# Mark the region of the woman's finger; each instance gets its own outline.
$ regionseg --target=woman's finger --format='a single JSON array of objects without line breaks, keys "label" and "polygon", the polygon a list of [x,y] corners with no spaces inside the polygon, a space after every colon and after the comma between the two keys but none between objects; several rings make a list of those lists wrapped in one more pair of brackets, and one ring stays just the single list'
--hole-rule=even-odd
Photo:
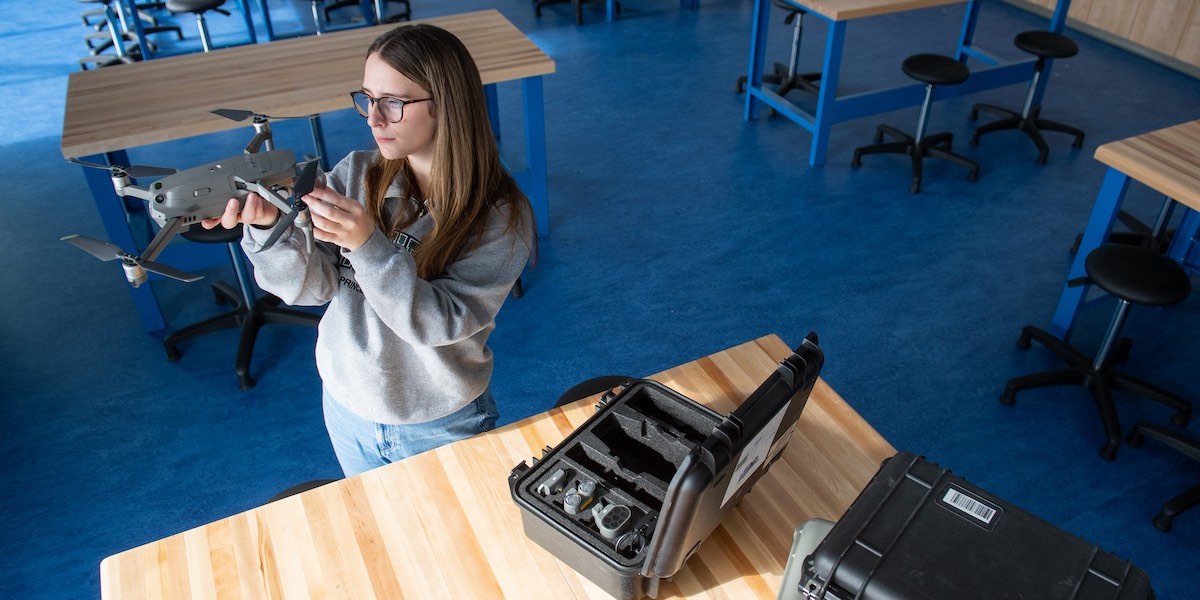
[{"label": "woman's finger", "polygon": [[228,200],[225,211],[220,218],[220,222],[222,226],[228,229],[231,229],[237,226],[239,222],[239,201],[235,198]]}]

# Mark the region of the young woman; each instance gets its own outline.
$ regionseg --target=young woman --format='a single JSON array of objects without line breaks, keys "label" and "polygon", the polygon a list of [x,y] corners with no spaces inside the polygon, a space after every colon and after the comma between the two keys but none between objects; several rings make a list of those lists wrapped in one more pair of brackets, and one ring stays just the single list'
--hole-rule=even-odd
[{"label": "young woman", "polygon": [[486,342],[495,325],[494,318],[536,247],[531,205],[501,164],[492,132],[479,73],[465,46],[449,32],[430,25],[401,26],[378,37],[367,51],[362,89],[350,95],[371,128],[378,149],[349,154],[306,197],[318,250],[306,253],[304,235],[293,227],[271,248],[258,252],[280,219],[280,211],[253,193],[241,209],[233,199],[221,217],[205,221],[204,227],[246,225],[243,241],[260,286],[291,305],[328,305],[317,332],[316,361],[322,381],[325,421],[337,457],[347,477],[491,428],[498,415],[490,390],[493,356]]}]

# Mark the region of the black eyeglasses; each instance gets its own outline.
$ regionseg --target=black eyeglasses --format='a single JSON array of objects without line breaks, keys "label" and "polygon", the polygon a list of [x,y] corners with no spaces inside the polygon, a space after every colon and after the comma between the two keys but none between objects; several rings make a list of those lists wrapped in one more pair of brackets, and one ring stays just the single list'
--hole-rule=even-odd
[{"label": "black eyeglasses", "polygon": [[377,105],[380,114],[388,123],[396,123],[402,120],[405,106],[409,104],[432,100],[429,98],[403,100],[395,97],[385,96],[378,98],[374,98],[362,91],[355,91],[350,94],[354,105],[360,115],[365,118],[369,117],[369,112],[371,105]]}]

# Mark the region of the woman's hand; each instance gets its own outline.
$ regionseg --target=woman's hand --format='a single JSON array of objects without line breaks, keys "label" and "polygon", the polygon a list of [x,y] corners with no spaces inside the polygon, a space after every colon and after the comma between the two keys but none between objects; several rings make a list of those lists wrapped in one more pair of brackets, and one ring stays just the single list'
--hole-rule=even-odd
[{"label": "woman's hand", "polygon": [[350,251],[358,249],[371,237],[376,227],[362,204],[355,200],[343,196],[323,185],[318,185],[302,199],[307,203],[314,226],[314,237],[318,240],[333,243]]},{"label": "woman's hand", "polygon": [[257,193],[249,193],[242,207],[236,198],[230,199],[222,216],[202,220],[201,225],[206,229],[211,229],[218,225],[231,229],[242,223],[268,228],[274,225],[279,220],[279,210],[273,205],[265,201]]}]

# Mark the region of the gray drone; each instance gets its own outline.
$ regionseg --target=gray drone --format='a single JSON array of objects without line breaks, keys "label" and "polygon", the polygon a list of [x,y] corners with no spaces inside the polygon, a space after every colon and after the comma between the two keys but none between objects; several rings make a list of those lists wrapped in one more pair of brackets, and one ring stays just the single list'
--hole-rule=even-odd
[{"label": "gray drone", "polygon": [[[70,158],[70,162],[88,167],[109,170],[116,194],[123,197],[135,197],[146,201],[149,213],[161,229],[140,255],[129,254],[114,244],[78,235],[68,235],[61,239],[104,261],[120,259],[130,285],[138,287],[148,279],[147,271],[187,282],[197,281],[203,277],[155,262],[157,257],[176,234],[186,231],[201,220],[221,216],[230,198],[244,202],[249,193],[256,193],[279,209],[284,216],[260,250],[270,248],[293,222],[305,234],[307,251],[312,252],[314,245],[311,220],[303,197],[313,189],[318,165],[317,158],[298,166],[293,151],[275,150],[268,116],[240,110],[216,109],[212,113],[238,121],[253,117],[254,136],[241,155],[179,171],[161,167],[101,165]],[[162,177],[146,187],[134,186],[132,177]]]}]

